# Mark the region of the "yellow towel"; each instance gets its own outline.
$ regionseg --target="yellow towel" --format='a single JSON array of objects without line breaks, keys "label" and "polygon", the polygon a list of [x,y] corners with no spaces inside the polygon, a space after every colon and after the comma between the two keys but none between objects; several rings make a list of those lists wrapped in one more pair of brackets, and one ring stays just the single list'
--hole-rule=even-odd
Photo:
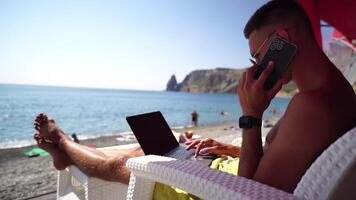
[{"label": "yellow towel", "polygon": [[211,163],[210,168],[217,169],[217,170],[232,174],[237,176],[239,162],[239,158],[225,157],[220,157],[216,159]]},{"label": "yellow towel", "polygon": [[[199,198],[195,196],[177,188],[159,183],[156,183],[154,189],[153,200],[171,199],[184,200],[194,200],[199,199]],[[213,160],[210,166],[210,168],[216,169],[220,171],[226,172],[232,174],[237,175],[238,169],[239,158],[224,157],[220,157],[214,160]]]}]

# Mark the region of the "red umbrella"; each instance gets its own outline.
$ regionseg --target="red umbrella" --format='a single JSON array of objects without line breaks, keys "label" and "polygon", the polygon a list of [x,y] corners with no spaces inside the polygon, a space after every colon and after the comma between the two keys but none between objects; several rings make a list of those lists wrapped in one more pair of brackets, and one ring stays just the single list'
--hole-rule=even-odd
[{"label": "red umbrella", "polygon": [[351,43],[353,42],[351,41],[345,36],[337,30],[334,29],[333,33],[332,34],[332,38],[335,40],[339,40],[339,41],[353,49],[355,52],[356,50],[356,45]]},{"label": "red umbrella", "polygon": [[334,27],[339,31],[350,41],[355,45],[356,41],[356,0],[299,0],[299,3],[303,6],[309,17],[312,23],[314,32],[320,46],[322,46],[322,43],[320,27],[320,19],[326,22]]}]

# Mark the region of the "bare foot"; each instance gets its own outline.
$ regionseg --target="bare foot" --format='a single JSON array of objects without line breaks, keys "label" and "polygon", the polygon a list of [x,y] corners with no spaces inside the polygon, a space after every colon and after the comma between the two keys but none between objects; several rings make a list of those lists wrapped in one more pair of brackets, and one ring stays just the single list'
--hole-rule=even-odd
[{"label": "bare foot", "polygon": [[35,133],[34,135],[34,139],[35,139],[38,145],[38,147],[46,151],[52,156],[54,167],[58,170],[62,170],[72,164],[71,160],[70,159],[65,153],[61,152],[57,146],[57,145],[54,144],[47,141],[42,137],[41,137],[40,133]]},{"label": "bare foot", "polygon": [[46,140],[48,140],[54,143],[54,144],[58,144],[59,140],[62,138],[68,138],[68,137],[59,127],[52,118],[48,117],[46,114],[42,113],[41,113],[36,117],[35,121],[34,126],[35,124],[35,129],[39,132],[40,136],[44,138]]}]

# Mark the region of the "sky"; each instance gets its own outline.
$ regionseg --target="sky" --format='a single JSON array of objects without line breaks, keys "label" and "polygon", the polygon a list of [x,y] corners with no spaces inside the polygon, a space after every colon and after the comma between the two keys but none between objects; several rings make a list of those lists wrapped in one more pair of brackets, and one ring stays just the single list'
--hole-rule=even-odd
[{"label": "sky", "polygon": [[179,82],[191,71],[199,69],[211,69],[219,67],[242,68],[249,66],[249,53],[247,40],[243,36],[244,25],[255,10],[268,1],[256,0],[243,1],[233,0],[117,0],[63,0],[59,1],[37,0],[30,1],[16,0],[0,0],[0,83],[6,83],[46,85],[147,90],[164,90],[171,75],[175,74]]}]

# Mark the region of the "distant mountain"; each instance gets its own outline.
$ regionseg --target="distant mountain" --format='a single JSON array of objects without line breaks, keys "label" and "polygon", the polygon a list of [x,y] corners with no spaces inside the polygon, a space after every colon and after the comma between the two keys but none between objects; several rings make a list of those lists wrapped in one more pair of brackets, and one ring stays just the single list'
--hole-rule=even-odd
[{"label": "distant mountain", "polygon": [[[197,70],[193,71],[187,75],[181,83],[177,82],[175,75],[172,75],[169,81],[168,81],[166,90],[169,91],[192,92],[213,93],[236,93],[237,88],[239,80],[242,76],[242,73],[246,70],[244,69],[217,68],[215,69],[201,70]],[[285,85],[279,95],[280,96],[290,96],[296,93],[296,86],[292,83]]]}]

